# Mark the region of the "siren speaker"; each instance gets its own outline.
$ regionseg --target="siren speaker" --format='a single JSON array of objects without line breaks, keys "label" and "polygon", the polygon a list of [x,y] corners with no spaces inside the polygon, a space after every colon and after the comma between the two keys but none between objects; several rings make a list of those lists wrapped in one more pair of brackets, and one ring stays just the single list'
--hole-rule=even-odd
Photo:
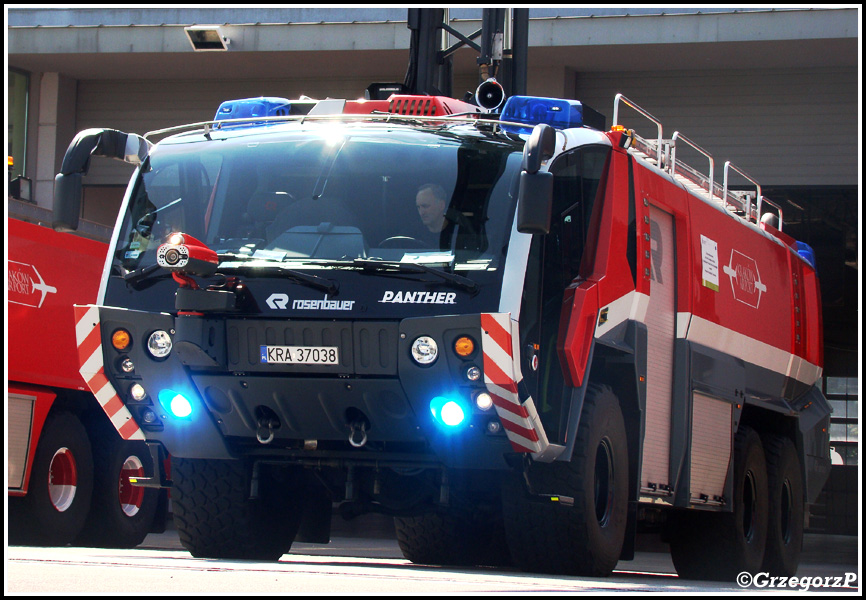
[{"label": "siren speaker", "polygon": [[485,81],[479,85],[475,93],[476,103],[482,108],[491,111],[496,109],[502,105],[505,99],[505,92],[503,88],[495,79],[492,78]]}]

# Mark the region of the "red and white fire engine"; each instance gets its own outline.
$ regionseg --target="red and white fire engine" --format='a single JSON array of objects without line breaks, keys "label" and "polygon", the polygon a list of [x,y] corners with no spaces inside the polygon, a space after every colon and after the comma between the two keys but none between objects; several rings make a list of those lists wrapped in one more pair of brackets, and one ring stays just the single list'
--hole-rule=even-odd
[{"label": "red and white fire engine", "polygon": [[52,230],[50,212],[10,198],[7,204],[8,251],[7,260],[7,431],[7,454],[9,509],[9,542],[49,545],[79,544],[113,547],[132,547],[140,543],[149,532],[165,530],[165,493],[131,486],[128,479],[152,468],[143,435],[136,441],[123,441],[104,412],[99,392],[91,393],[81,376],[74,329],[70,328],[73,316],[73,304],[95,301],[108,249],[106,242]]},{"label": "red and white fire engine", "polygon": [[[393,95],[389,101],[297,101],[263,97],[225,102],[212,121],[141,136],[91,129],[72,142],[56,184],[58,226],[75,227],[81,183],[92,155],[137,156],[141,162],[127,190],[96,304],[77,307],[76,325],[85,379],[117,408],[117,430],[142,436],[158,455],[172,454],[172,510],[182,542],[195,556],[277,559],[296,541],[328,542],[332,503],[348,517],[372,511],[393,515],[401,550],[415,563],[512,565],[532,571],[603,575],[632,555],[639,522],[662,528],[681,576],[730,579],[740,572],[796,573],[808,503],[815,500],[829,472],[829,405],[821,394],[822,344],[819,286],[811,250],[784,234],[782,216],[761,193],[733,192],[728,175],[743,172],[726,162],[720,186],[712,157],[680,133],[664,139],[660,122],[621,95],[614,101],[613,128],[607,131],[599,114],[577,101],[513,95],[498,116],[447,98]],[[651,121],[654,135],[643,138],[619,122],[625,106]],[[707,157],[707,175],[684,165],[680,157],[687,146]]]}]

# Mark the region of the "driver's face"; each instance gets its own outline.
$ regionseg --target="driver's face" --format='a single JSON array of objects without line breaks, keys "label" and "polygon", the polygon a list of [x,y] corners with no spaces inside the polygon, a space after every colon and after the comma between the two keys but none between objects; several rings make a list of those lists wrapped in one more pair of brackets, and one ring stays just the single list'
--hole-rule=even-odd
[{"label": "driver's face", "polygon": [[441,230],[444,220],[445,206],[445,202],[437,198],[431,190],[427,189],[418,193],[416,197],[416,207],[418,211],[420,219],[425,226],[432,231]]}]

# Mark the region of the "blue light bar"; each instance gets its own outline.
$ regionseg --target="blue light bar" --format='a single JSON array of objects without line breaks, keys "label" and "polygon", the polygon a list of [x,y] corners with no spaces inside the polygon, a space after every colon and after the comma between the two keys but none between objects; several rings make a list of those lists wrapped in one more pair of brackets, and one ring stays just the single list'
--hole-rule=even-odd
[{"label": "blue light bar", "polygon": [[512,96],[507,101],[500,116],[501,121],[525,123],[528,127],[510,127],[503,124],[503,129],[516,133],[531,133],[532,128],[539,123],[544,123],[558,129],[564,129],[584,126],[584,105],[576,100],[523,96]]},{"label": "blue light bar", "polygon": [[221,104],[214,118],[215,121],[231,119],[242,119],[260,117],[269,117],[288,116],[291,112],[291,103],[288,99],[275,97],[260,97],[227,101]]}]

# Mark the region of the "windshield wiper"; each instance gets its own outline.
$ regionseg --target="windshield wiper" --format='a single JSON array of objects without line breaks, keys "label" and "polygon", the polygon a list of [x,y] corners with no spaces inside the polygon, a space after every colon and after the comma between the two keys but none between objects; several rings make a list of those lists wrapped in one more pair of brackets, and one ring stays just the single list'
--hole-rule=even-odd
[{"label": "windshield wiper", "polygon": [[[255,276],[260,274],[286,276],[293,281],[322,291],[329,295],[337,294],[338,288],[337,283],[320,276],[304,273],[290,268],[279,263],[262,264],[264,260],[246,255],[230,253],[220,253],[216,256],[221,260],[237,261],[241,263],[254,261],[259,264],[252,265],[240,264],[223,266],[220,271],[227,269],[240,270],[249,276]],[[152,264],[122,275],[123,280],[137,289],[142,289],[142,283],[149,279],[155,280],[172,276],[170,272],[157,264]]]},{"label": "windshield wiper", "polygon": [[404,262],[360,259],[356,259],[350,263],[344,263],[348,266],[360,267],[361,271],[373,272],[425,273],[433,275],[457,287],[472,293],[478,292],[478,284],[474,281],[464,276],[434,268],[418,263],[408,263]]},{"label": "windshield wiper", "polygon": [[[339,288],[338,283],[321,276],[301,272],[276,262],[241,254],[229,253],[218,253],[219,260],[239,261],[241,264],[221,266],[220,271],[230,268],[234,270],[241,270],[249,276],[275,274],[281,276],[286,276],[293,281],[322,291],[329,295],[336,294]],[[242,264],[242,263],[254,262],[258,264]]]}]

